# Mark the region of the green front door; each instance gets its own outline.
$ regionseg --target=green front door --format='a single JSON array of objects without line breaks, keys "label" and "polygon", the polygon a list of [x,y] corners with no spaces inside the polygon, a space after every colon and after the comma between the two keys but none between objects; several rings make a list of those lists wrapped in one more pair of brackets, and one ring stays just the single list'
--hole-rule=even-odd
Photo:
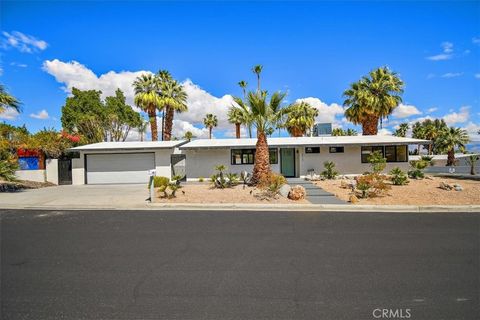
[{"label": "green front door", "polygon": [[281,174],[286,177],[295,177],[295,149],[293,148],[281,148],[280,151]]}]

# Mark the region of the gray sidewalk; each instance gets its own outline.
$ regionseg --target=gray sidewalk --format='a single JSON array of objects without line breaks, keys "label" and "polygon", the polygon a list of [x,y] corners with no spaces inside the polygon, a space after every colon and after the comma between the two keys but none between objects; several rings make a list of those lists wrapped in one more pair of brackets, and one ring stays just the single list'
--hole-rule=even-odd
[{"label": "gray sidewalk", "polygon": [[296,185],[300,185],[304,187],[306,191],[306,200],[313,204],[331,204],[338,205],[340,204],[345,205],[349,203],[336,197],[334,194],[327,192],[318,186],[307,180],[299,178],[290,178],[286,180],[292,186]]}]

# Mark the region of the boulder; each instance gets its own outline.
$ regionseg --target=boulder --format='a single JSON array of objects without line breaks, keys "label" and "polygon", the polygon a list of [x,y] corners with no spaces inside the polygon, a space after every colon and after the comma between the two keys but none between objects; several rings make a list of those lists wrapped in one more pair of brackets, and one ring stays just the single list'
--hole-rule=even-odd
[{"label": "boulder", "polygon": [[288,195],[288,198],[292,200],[300,200],[305,198],[306,196],[306,192],[305,188],[299,185],[295,185],[297,186],[292,187]]},{"label": "boulder", "polygon": [[440,182],[439,188],[445,190],[449,191],[453,189],[454,187],[450,185],[449,184],[444,182]]},{"label": "boulder", "polygon": [[454,190],[457,191],[463,191],[463,187],[460,185],[459,184],[455,184],[454,186]]},{"label": "boulder", "polygon": [[353,204],[355,204],[359,202],[359,200],[355,194],[351,194],[349,198],[349,202]]},{"label": "boulder", "polygon": [[291,186],[287,184],[285,184],[281,186],[278,192],[282,197],[286,197],[287,198],[291,190]]}]

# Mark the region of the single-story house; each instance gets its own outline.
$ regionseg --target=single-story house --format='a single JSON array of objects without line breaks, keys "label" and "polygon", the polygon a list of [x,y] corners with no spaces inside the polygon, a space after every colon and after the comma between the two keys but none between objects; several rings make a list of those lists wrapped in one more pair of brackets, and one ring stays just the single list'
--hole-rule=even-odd
[{"label": "single-story house", "polygon": [[[333,161],[336,165],[336,169],[342,174],[360,174],[369,170],[370,166],[367,159],[369,154],[375,151],[380,151],[387,160],[387,170],[397,166],[405,170],[409,167],[408,145],[427,144],[431,141],[391,136],[316,136],[312,137],[301,137],[267,138],[270,149],[270,161],[272,170],[280,173],[287,177],[302,177],[313,171],[317,174],[324,170],[324,161]],[[239,173],[244,170],[251,172],[254,164],[256,139],[198,139],[182,145],[179,148],[186,157],[186,174],[189,179],[203,177],[209,177],[213,172],[213,166],[223,164],[229,167],[229,171]]]},{"label": "single-story house", "polygon": [[[147,183],[150,170],[155,170],[155,175],[171,177],[177,175],[184,177],[188,180],[196,180],[202,177],[207,178],[214,174],[214,166],[222,164],[228,166],[228,171],[239,174],[243,171],[252,172],[254,163],[256,139],[243,138],[241,139],[197,139],[189,142],[184,140],[169,141],[103,142],[81,146],[70,149],[72,157],[60,159],[47,159],[44,170],[17,171],[17,176],[29,180],[34,178],[59,184],[108,184]],[[336,170],[343,174],[360,174],[369,170],[368,155],[375,151],[380,151],[387,160],[387,170],[397,166],[404,170],[408,169],[410,158],[408,152],[408,145],[429,144],[431,141],[391,136],[315,136],[313,137],[292,137],[268,138],[272,171],[280,173],[287,177],[302,177],[311,172],[319,173],[324,170],[324,161],[333,161],[336,165]]]}]

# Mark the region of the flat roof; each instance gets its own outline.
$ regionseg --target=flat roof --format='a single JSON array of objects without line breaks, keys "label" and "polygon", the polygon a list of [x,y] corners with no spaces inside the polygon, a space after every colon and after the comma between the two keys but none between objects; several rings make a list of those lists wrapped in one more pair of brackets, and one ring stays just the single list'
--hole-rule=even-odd
[{"label": "flat roof", "polygon": [[184,140],[175,140],[173,141],[137,141],[115,142],[103,142],[91,144],[76,147],[69,149],[72,151],[90,151],[113,150],[131,150],[154,149],[159,149],[174,148],[179,146],[187,142]]},{"label": "flat roof", "polygon": [[[332,136],[298,137],[271,137],[267,139],[268,145],[272,147],[293,146],[307,146],[330,145],[393,145],[416,144],[430,144],[432,141],[427,140],[381,135],[376,135],[360,136]],[[255,147],[257,140],[256,138],[243,138],[239,139],[196,139],[180,146],[180,149],[215,148],[238,147],[238,148]]]}]

